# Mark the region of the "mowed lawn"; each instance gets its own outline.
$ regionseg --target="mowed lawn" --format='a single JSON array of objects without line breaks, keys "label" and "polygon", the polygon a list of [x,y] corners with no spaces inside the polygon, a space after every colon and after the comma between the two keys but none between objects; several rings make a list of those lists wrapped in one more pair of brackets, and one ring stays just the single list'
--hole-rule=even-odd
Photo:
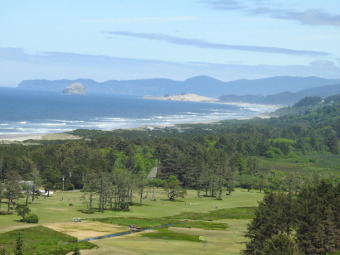
[{"label": "mowed lawn", "polygon": [[[160,218],[170,216],[174,218],[183,213],[206,213],[217,210],[232,208],[257,206],[258,202],[263,198],[263,194],[256,191],[247,192],[246,190],[238,189],[230,196],[224,196],[222,201],[207,197],[198,198],[195,190],[188,190],[187,196],[174,202],[168,201],[166,195],[162,189],[157,189],[155,195],[155,201],[150,200],[152,191],[150,189],[148,198],[143,201],[143,205],[135,205],[130,207],[130,211],[126,212],[105,211],[104,213],[98,212],[91,214],[83,214],[80,210],[87,208],[83,198],[83,193],[78,191],[57,192],[51,197],[37,199],[34,204],[30,205],[31,211],[39,216],[39,225],[43,225],[79,238],[92,237],[125,231],[128,230],[126,226],[106,224],[86,219],[117,217],[126,217],[131,218],[131,224],[135,224],[133,218]],[[213,223],[226,223],[229,227],[225,230],[209,230],[198,228],[184,228],[179,225],[169,228],[169,231],[180,234],[200,236],[206,236],[206,251],[203,251],[204,243],[200,241],[196,242],[179,240],[171,240],[166,237],[153,238],[149,237],[142,232],[124,236],[91,241],[99,247],[91,250],[83,250],[81,254],[174,254],[178,253],[185,254],[239,254],[244,247],[245,240],[243,236],[249,219],[240,219],[230,218],[226,219],[209,220]],[[35,225],[18,222],[20,218],[14,214],[9,216],[0,215],[0,234],[16,229],[30,227]],[[72,222],[72,218],[82,218],[82,223]],[[2,203],[2,210],[6,210],[6,204]],[[153,233],[158,230],[148,230]],[[136,196],[135,202],[139,201]]]}]

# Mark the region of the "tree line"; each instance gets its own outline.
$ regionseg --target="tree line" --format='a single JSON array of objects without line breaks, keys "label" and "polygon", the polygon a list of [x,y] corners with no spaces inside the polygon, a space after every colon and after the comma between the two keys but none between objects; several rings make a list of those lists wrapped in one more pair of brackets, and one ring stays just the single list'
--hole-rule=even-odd
[{"label": "tree line", "polygon": [[243,254],[250,255],[275,255],[279,254],[300,255],[313,255],[318,254],[323,255],[335,252],[340,251],[340,184],[334,185],[324,180],[312,184],[306,185],[298,193],[286,192],[273,192],[265,196],[263,200],[259,205],[255,212],[255,217],[249,225],[245,236],[250,240],[247,244]]},{"label": "tree line", "polygon": [[[142,203],[148,189],[156,185],[161,186],[175,177],[181,187],[197,189],[197,196],[206,196],[222,199],[223,194],[231,194],[235,187],[241,187],[246,189],[296,191],[301,188],[302,178],[297,178],[295,173],[287,174],[276,171],[262,171],[259,166],[259,158],[295,158],[302,154],[313,152],[337,154],[339,149],[340,125],[340,104],[334,104],[300,115],[296,114],[262,120],[234,121],[224,121],[217,124],[183,125],[152,130],[119,130],[111,132],[83,130],[73,132],[88,139],[62,142],[44,142],[34,145],[17,144],[0,146],[0,202],[4,199],[8,201],[8,210],[10,210],[10,205],[21,193],[17,184],[19,180],[32,181],[36,185],[24,187],[27,201],[33,201],[36,187],[43,186],[47,192],[54,189],[64,190],[81,189],[85,190],[89,210],[96,208],[100,210],[124,210],[132,202],[133,194],[138,194],[138,202]],[[150,183],[147,177],[151,169],[156,167],[158,171],[158,179]],[[92,203],[95,195],[97,204]]]}]

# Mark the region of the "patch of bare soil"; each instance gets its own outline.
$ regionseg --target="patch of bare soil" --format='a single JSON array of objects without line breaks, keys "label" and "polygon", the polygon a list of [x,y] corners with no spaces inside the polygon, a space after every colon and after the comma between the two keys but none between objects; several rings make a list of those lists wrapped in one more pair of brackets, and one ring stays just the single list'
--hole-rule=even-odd
[{"label": "patch of bare soil", "polygon": [[121,232],[127,230],[127,228],[121,226],[115,225],[96,222],[87,222],[86,221],[82,222],[58,223],[54,223],[46,224],[45,226],[54,230],[60,232],[76,237],[79,239],[84,239],[88,238],[101,236],[103,235]]}]

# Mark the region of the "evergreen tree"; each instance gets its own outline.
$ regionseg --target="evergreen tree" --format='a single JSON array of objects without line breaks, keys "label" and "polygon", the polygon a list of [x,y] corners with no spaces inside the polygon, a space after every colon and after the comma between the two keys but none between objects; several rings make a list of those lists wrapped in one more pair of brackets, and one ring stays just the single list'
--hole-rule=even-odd
[{"label": "evergreen tree", "polygon": [[78,247],[76,247],[73,251],[72,255],[81,255],[80,251]]},{"label": "evergreen tree", "polygon": [[340,190],[340,185],[336,187],[322,180],[320,184],[304,188],[299,194],[297,200],[297,227],[296,231],[297,239],[303,252],[307,255],[318,254],[324,254],[340,250]]},{"label": "evergreen tree", "polygon": [[23,239],[21,233],[19,233],[17,238],[16,241],[16,245],[14,250],[14,254],[17,255],[21,255],[25,254],[23,252]]},{"label": "evergreen tree", "polygon": [[22,220],[20,221],[25,221],[25,219],[26,215],[30,213],[31,210],[29,208],[26,204],[17,204],[16,207],[15,211],[17,212],[17,215],[22,217]]},{"label": "evergreen tree", "polygon": [[176,176],[172,175],[168,177],[168,179],[164,185],[164,189],[167,193],[169,200],[173,201],[178,197],[184,197],[186,194],[186,190],[182,188]]},{"label": "evergreen tree", "polygon": [[266,240],[263,245],[263,248],[260,253],[262,255],[301,255],[301,252],[300,252],[295,240],[294,239],[291,235],[284,233],[278,233],[280,234],[274,236],[271,238]]},{"label": "evergreen tree", "polygon": [[0,255],[4,255],[8,254],[5,248],[3,246],[0,250]]},{"label": "evergreen tree", "polygon": [[262,250],[266,241],[270,239],[274,236],[280,233],[284,233],[288,234],[292,231],[293,223],[292,200],[290,194],[280,193],[271,193],[266,195],[255,212],[255,216],[253,220],[248,227],[248,231],[245,236],[250,238],[250,242],[246,244],[246,249],[243,254],[254,255],[262,255]]}]

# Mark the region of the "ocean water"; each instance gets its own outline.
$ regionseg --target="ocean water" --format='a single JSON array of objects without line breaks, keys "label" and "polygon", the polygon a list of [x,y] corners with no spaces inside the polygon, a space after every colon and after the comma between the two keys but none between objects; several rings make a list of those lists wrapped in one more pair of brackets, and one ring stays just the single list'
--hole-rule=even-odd
[{"label": "ocean water", "polygon": [[125,96],[109,95],[65,96],[55,92],[24,90],[13,88],[6,88],[2,87],[0,90],[0,135],[11,134],[58,133],[78,129],[88,129],[109,130],[125,128],[132,128],[144,126],[169,126],[181,123],[199,123],[217,121],[227,119],[244,118],[257,115],[270,109],[266,107],[249,108],[223,104],[191,102],[184,102],[153,100]]}]

